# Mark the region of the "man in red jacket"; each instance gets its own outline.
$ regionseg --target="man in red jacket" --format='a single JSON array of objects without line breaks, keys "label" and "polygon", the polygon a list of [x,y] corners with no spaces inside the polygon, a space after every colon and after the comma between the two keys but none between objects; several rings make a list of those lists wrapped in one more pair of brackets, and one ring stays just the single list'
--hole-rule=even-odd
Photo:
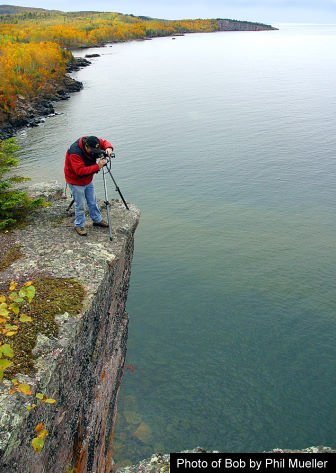
[{"label": "man in red jacket", "polygon": [[[79,235],[84,236],[88,234],[84,227],[85,223],[85,200],[87,203],[89,214],[93,221],[93,225],[107,227],[109,223],[103,220],[99,209],[97,206],[95,193],[92,180],[95,173],[99,172],[106,163],[106,159],[101,156],[104,150],[110,157],[114,148],[108,141],[92,136],[80,138],[70,146],[66,153],[64,171],[65,175],[65,179],[69,186],[73,196],[75,207],[75,229]],[[99,158],[98,162],[95,161]]]}]

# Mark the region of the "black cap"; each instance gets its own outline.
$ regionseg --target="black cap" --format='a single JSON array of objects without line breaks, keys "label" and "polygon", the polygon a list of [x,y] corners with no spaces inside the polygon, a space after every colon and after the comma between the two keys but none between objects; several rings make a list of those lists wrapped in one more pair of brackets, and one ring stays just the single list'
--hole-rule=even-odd
[{"label": "black cap", "polygon": [[99,139],[95,136],[91,136],[86,138],[86,143],[90,148],[92,153],[97,155],[102,153],[103,150],[100,149],[100,143]]}]

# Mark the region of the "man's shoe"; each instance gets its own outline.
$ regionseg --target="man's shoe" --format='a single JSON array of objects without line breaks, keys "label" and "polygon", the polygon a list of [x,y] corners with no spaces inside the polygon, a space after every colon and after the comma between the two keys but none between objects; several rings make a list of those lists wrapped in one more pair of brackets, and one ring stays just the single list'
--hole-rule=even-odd
[{"label": "man's shoe", "polygon": [[99,221],[101,222],[93,222],[93,226],[108,227],[109,225],[107,221],[103,220]]},{"label": "man's shoe", "polygon": [[87,233],[86,229],[82,227],[77,227],[76,225],[75,229],[78,234],[82,236],[86,236],[87,234]]}]

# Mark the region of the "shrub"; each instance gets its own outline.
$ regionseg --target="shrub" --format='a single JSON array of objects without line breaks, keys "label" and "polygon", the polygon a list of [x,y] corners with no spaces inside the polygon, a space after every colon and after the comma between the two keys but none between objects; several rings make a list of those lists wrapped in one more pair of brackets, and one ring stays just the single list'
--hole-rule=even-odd
[{"label": "shrub", "polygon": [[30,199],[26,192],[22,192],[14,189],[14,184],[29,180],[29,178],[13,175],[5,176],[12,168],[17,166],[19,161],[15,156],[19,148],[15,143],[15,138],[11,138],[6,140],[0,140],[0,231],[14,226],[21,221],[25,219],[31,210],[43,205],[43,198]]}]

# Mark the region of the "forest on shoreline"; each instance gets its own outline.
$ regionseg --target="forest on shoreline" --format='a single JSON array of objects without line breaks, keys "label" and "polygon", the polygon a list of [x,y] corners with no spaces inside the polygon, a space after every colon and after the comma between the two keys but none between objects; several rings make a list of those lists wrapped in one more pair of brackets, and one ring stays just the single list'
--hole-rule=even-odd
[{"label": "forest on shoreline", "polygon": [[77,48],[99,46],[107,43],[133,40],[195,32],[212,32],[220,29],[217,20],[187,20],[173,21],[154,19],[118,13],[84,12],[66,12],[34,9],[22,9],[21,13],[9,14],[2,14],[0,9],[0,121],[3,125],[17,119],[14,115],[18,104],[18,100],[24,100],[29,103],[37,99],[52,99],[55,92],[62,82],[68,66],[74,61],[71,50]]}]

